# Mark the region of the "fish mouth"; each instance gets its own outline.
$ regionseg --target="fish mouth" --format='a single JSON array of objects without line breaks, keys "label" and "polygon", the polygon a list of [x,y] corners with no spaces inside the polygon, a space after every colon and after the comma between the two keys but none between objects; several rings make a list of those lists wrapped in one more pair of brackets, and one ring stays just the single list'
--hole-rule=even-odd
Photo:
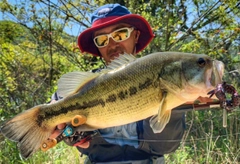
[{"label": "fish mouth", "polygon": [[212,71],[210,79],[210,84],[214,87],[215,87],[219,84],[222,83],[222,79],[224,72],[224,66],[223,62],[215,60],[213,62]]}]

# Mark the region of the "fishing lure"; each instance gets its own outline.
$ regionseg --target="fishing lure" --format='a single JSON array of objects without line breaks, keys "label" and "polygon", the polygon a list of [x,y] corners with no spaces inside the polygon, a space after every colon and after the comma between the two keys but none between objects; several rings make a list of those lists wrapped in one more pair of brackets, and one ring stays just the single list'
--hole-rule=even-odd
[{"label": "fishing lure", "polygon": [[[238,106],[240,106],[240,96],[237,92],[237,91],[233,86],[228,84],[225,82],[221,83],[223,84],[218,84],[216,88],[208,93],[210,96],[210,98],[214,95],[219,99],[220,107],[223,108],[223,127],[227,127],[227,112],[231,112],[232,110]],[[227,98],[226,93],[229,94],[231,94],[231,98],[229,101]]]}]

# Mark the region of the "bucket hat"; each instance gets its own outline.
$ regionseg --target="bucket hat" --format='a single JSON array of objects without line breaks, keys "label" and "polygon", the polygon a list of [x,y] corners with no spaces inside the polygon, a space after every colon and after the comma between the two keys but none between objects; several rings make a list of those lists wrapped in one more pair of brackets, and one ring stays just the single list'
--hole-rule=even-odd
[{"label": "bucket hat", "polygon": [[92,26],[89,28],[83,31],[78,37],[78,45],[81,51],[89,53],[95,56],[101,56],[101,55],[94,43],[93,39],[94,35],[94,32],[102,28],[119,23],[125,23],[131,25],[141,32],[140,33],[140,34],[138,42],[136,45],[136,53],[137,53],[144,49],[150,42],[153,38],[154,36],[151,28],[149,24],[146,20],[146,19],[141,16],[136,14],[132,14],[126,7],[122,6],[119,4],[107,4],[100,7],[92,14],[91,18],[91,22]]}]

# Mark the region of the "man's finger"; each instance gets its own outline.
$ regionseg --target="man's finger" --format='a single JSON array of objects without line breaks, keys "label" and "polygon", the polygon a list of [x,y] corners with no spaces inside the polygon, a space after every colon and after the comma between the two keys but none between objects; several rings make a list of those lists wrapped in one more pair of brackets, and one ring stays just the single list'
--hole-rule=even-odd
[{"label": "man's finger", "polygon": [[79,145],[77,146],[84,149],[85,149],[89,147],[90,146],[90,142],[88,141],[83,143]]},{"label": "man's finger", "polygon": [[49,138],[56,138],[62,131],[65,127],[67,125],[64,123],[57,125],[56,129],[55,129]]},{"label": "man's finger", "polygon": [[56,138],[62,131],[63,130],[56,129],[51,135],[49,138]]},{"label": "man's finger", "polygon": [[61,130],[65,128],[66,124],[64,123],[60,124],[57,126],[57,129]]}]

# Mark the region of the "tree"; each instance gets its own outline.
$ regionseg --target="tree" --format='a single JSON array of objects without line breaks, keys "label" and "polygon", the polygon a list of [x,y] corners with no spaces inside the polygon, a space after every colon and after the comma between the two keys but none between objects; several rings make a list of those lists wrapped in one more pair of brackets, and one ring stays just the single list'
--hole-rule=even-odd
[{"label": "tree", "polygon": [[[214,0],[203,1],[197,0],[192,1],[188,0],[144,0],[140,1],[114,0],[109,0],[105,1],[99,0],[60,0],[56,1],[44,0],[35,0],[11,1],[15,3],[4,0],[0,2],[0,10],[5,21],[0,22],[0,101],[0,117],[2,121],[21,111],[38,104],[46,102],[51,94],[56,90],[57,79],[66,72],[77,70],[87,71],[103,65],[99,59],[88,54],[81,54],[78,49],[76,43],[78,34],[83,30],[91,26],[90,17],[90,13],[100,5],[108,3],[119,3],[129,8],[132,13],[140,14],[149,21],[154,31],[155,37],[151,44],[138,56],[143,56],[156,51],[177,51],[195,53],[205,53],[224,62],[226,67],[224,80],[234,85],[239,91],[240,85],[240,59],[239,55],[240,51],[240,15],[239,11],[240,7],[240,2],[237,0],[226,1]],[[229,122],[231,126],[229,129],[223,130],[219,122],[220,112],[208,111],[210,112],[195,113],[189,118],[192,124],[188,124],[191,133],[185,139],[192,138],[207,137],[207,134],[218,135],[228,135],[231,142],[227,142],[223,139],[216,141],[214,146],[197,140],[188,143],[184,141],[182,150],[187,150],[188,158],[194,159],[197,163],[204,163],[214,159],[217,156],[211,152],[206,152],[207,148],[211,148],[214,153],[219,149],[223,152],[221,157],[230,159],[233,161],[240,158],[236,156],[226,156],[226,152],[230,151],[236,155],[239,148],[239,140],[237,137],[239,120],[236,114],[231,114]],[[4,157],[0,159],[7,159],[8,152],[12,147],[5,149],[6,145],[0,145],[4,152],[0,153]],[[18,156],[15,148],[14,162],[21,160]],[[207,158],[201,157],[202,152],[213,156]],[[193,151],[191,144],[196,146],[201,152]],[[177,158],[171,154],[168,158],[173,161]],[[208,129],[214,125],[214,129]],[[208,139],[212,142],[212,137]]]}]

